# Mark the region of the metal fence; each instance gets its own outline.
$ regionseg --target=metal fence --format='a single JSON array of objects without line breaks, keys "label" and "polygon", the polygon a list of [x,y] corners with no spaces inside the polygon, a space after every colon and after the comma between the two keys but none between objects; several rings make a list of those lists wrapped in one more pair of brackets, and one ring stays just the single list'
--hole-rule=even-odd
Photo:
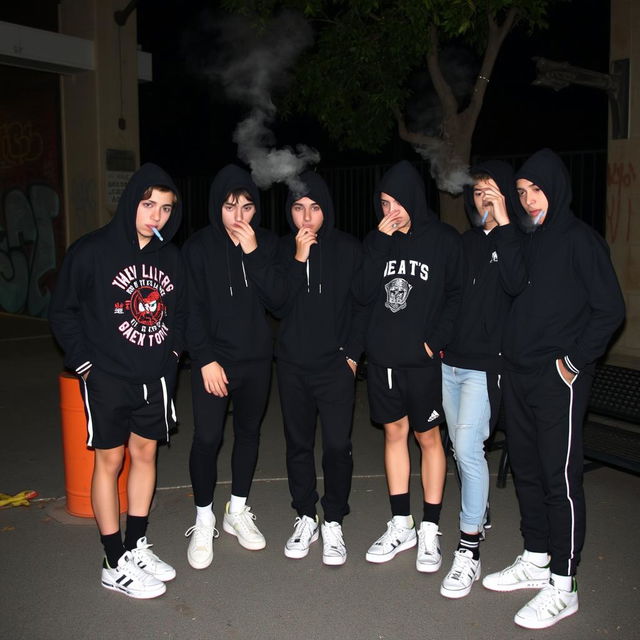
[{"label": "metal fence", "polygon": [[[352,167],[318,168],[319,172],[325,179],[332,194],[336,212],[336,226],[341,229],[361,239],[376,225],[373,203],[374,189],[380,178],[391,164]],[[573,209],[575,214],[604,235],[605,230],[607,153],[603,149],[595,151],[565,152],[558,153],[567,165],[572,179],[573,195]],[[183,223],[174,241],[181,245],[193,232],[209,224],[208,209],[209,177],[188,177],[175,180],[183,201]],[[284,211],[287,189],[283,184],[277,184],[261,194],[262,225],[280,235],[288,232]],[[429,206],[437,213],[439,212],[439,193],[430,175],[428,162],[418,161],[414,164],[424,179]],[[491,156],[491,158],[505,160],[517,168],[526,159],[527,155]],[[474,157],[474,163],[490,157]]]}]

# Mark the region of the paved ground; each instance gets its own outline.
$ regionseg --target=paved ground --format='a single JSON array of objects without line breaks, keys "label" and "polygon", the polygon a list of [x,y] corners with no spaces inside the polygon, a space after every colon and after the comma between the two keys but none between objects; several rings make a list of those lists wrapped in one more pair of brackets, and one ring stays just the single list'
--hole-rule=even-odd
[{"label": "paved ground", "polygon": [[[538,638],[573,640],[640,638],[638,585],[640,477],[607,468],[591,471],[584,477],[588,501],[588,531],[579,578],[581,612],[549,630],[530,632],[513,625],[513,614],[532,595],[527,592],[496,594],[476,585],[468,597],[454,602],[438,595],[443,572],[429,576],[416,572],[414,551],[407,551],[388,564],[375,566],[363,560],[368,545],[382,533],[389,516],[382,462],[382,433],[368,421],[365,383],[359,383],[354,428],[355,474],[351,499],[352,514],[345,519],[344,530],[350,553],[345,567],[323,567],[319,543],[304,560],[287,560],[281,550],[293,524],[284,469],[284,442],[275,388],[264,425],[260,457],[250,503],[267,540],[267,549],[256,553],[244,550],[225,532],[216,543],[214,563],[208,570],[196,571],[187,566],[184,532],[194,521],[187,466],[192,424],[188,370],[181,373],[178,403],[181,426],[170,447],[160,449],[158,491],[148,536],[161,556],[176,567],[178,574],[165,595],[153,601],[135,601],[103,589],[99,584],[100,544],[94,525],[64,515],[64,484],[57,385],[62,360],[42,321],[25,322],[0,314],[0,493],[14,493],[28,488],[37,490],[43,499],[30,506],[0,511],[0,638],[10,640],[98,638],[251,639],[455,640],[502,640]],[[481,549],[484,572],[502,569],[520,551],[517,506],[511,482],[504,490],[492,488],[493,527]],[[442,522],[442,548],[448,562],[457,540],[458,491],[450,466]],[[229,455],[232,437],[230,432],[221,452],[220,484],[216,497],[218,516],[230,490]],[[413,477],[413,513],[419,516],[419,481]],[[494,479],[498,452],[489,455]]]}]

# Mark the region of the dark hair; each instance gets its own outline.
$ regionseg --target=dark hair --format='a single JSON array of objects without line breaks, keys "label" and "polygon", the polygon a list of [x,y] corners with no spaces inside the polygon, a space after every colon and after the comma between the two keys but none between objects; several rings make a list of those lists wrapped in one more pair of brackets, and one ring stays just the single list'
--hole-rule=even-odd
[{"label": "dark hair", "polygon": [[153,185],[148,187],[143,193],[142,200],[146,200],[150,198],[154,190],[164,193],[173,193],[173,204],[176,204],[177,200],[177,194],[170,188],[164,185]]},{"label": "dark hair", "polygon": [[492,176],[486,173],[478,172],[480,173],[472,173],[470,177],[471,177],[474,182],[474,184],[478,182],[492,180],[493,178]]},{"label": "dark hair", "polygon": [[254,200],[252,195],[249,191],[244,188],[238,188],[230,190],[225,199],[225,202],[229,202],[232,204],[236,204],[240,196],[245,197],[249,202],[254,203]]}]

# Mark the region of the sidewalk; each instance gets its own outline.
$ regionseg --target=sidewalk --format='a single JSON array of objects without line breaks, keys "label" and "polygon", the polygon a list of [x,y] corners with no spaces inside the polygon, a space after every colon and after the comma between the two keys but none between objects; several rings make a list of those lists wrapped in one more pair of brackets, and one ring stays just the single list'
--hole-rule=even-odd
[{"label": "sidewalk", "polygon": [[[176,568],[178,574],[163,597],[149,601],[136,601],[101,588],[99,581],[101,549],[94,524],[66,524],[60,521],[64,491],[57,384],[62,359],[41,321],[29,321],[30,327],[0,313],[0,407],[2,418],[2,444],[0,448],[0,493],[36,489],[42,498],[31,506],[0,511],[0,637],[9,640],[108,638],[112,640],[139,638],[265,640],[287,639],[324,640],[348,638],[354,640],[495,640],[560,638],[564,640],[631,639],[640,637],[638,597],[640,478],[605,467],[585,475],[588,504],[587,540],[579,576],[581,612],[550,629],[534,632],[518,628],[512,621],[515,611],[531,597],[531,592],[493,593],[476,584],[468,597],[454,602],[439,596],[439,586],[457,541],[458,489],[451,461],[441,524],[444,568],[435,575],[417,573],[413,549],[384,565],[372,565],[363,560],[367,548],[384,530],[389,513],[382,459],[382,432],[369,423],[365,383],[358,383],[354,431],[354,478],[350,513],[343,526],[350,555],[345,567],[323,567],[319,542],[304,560],[287,560],[281,551],[294,523],[284,465],[284,441],[275,384],[264,424],[256,478],[249,501],[268,542],[265,551],[246,552],[224,531],[216,542],[214,562],[208,570],[196,571],[187,566],[185,530],[194,522],[188,468],[192,423],[189,370],[181,371],[177,403],[180,427],[170,447],[161,447],[158,466],[158,488],[148,536],[156,551]],[[517,505],[511,481],[503,491],[494,487],[499,451],[489,455],[492,472],[492,527],[481,550],[484,574],[509,565],[521,550]],[[229,428],[220,456],[216,511],[219,521],[230,489],[229,460],[233,434]],[[412,477],[413,513],[419,514],[419,478]]]}]

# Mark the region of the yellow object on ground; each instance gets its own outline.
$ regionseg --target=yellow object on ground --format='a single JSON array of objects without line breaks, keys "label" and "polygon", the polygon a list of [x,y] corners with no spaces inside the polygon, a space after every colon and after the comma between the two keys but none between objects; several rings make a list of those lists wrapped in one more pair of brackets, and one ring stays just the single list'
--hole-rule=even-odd
[{"label": "yellow object on ground", "polygon": [[4,508],[22,506],[29,506],[30,502],[29,501],[37,497],[38,493],[33,490],[25,490],[13,495],[0,493],[0,509]]}]

